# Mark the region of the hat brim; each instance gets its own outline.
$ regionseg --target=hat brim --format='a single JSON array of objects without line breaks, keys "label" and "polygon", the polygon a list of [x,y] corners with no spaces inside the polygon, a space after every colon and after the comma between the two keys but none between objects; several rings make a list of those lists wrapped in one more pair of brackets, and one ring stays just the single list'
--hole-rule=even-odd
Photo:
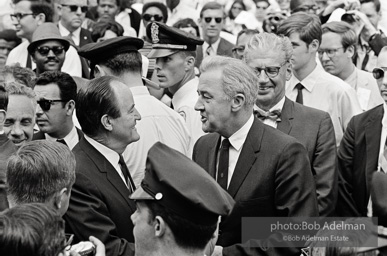
[{"label": "hat brim", "polygon": [[70,42],[68,40],[61,38],[46,38],[39,40],[32,42],[31,42],[27,48],[28,52],[32,55],[34,50],[36,49],[37,45],[38,45],[43,42],[46,41],[54,40],[59,41],[63,44],[65,51],[67,52],[70,46]]},{"label": "hat brim", "polygon": [[129,198],[133,200],[155,200],[155,198],[153,197],[145,191],[143,189],[140,185],[135,191],[135,192],[132,193]]},{"label": "hat brim", "polygon": [[149,58],[157,58],[169,56],[179,51],[180,50],[172,49],[152,49],[148,55],[146,56]]}]

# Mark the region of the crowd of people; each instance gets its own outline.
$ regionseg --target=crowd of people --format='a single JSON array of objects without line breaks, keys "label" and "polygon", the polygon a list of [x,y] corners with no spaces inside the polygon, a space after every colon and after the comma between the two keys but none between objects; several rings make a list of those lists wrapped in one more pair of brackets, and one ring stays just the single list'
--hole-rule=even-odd
[{"label": "crowd of people", "polygon": [[373,248],[362,248],[371,233],[361,234],[349,246],[308,244],[308,255],[377,255],[375,249],[386,256],[387,212],[387,64],[387,37],[384,31],[387,3],[380,0],[176,0],[136,2],[124,0],[6,0],[4,6],[10,13],[0,16],[0,255],[29,255],[35,256],[82,255],[89,251],[95,256],[168,255],[226,256],[251,255],[299,255],[303,252],[299,246],[274,247],[281,233],[262,239],[243,240],[243,217],[378,217],[379,244]]}]

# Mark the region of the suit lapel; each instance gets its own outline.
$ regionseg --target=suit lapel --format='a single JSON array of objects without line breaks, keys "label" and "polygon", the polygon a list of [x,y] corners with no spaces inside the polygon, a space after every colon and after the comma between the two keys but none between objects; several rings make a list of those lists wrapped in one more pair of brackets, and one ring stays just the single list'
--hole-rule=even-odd
[{"label": "suit lapel", "polygon": [[262,138],[264,131],[264,124],[254,117],[254,122],[248,134],[244,143],[232,177],[228,189],[229,194],[234,198],[247,175],[250,171],[257,157],[257,154],[260,149]]},{"label": "suit lapel", "polygon": [[367,194],[368,196],[370,187],[369,188],[370,181],[371,183],[372,174],[375,170],[375,162],[378,163],[379,155],[379,151],[381,136],[381,132],[382,128],[381,121],[383,117],[383,104],[375,112],[375,114],[370,117],[368,122],[365,127],[366,150],[367,158],[365,177],[366,182]]},{"label": "suit lapel", "polygon": [[215,179],[216,179],[216,172],[217,168],[216,168],[218,152],[219,146],[220,148],[221,137],[219,134],[215,134],[218,136],[214,136],[212,141],[210,143],[208,156],[208,164],[209,162],[208,170],[209,174]]},{"label": "suit lapel", "polygon": [[129,190],[119,175],[116,170],[104,156],[96,149],[83,137],[79,142],[80,146],[85,153],[95,164],[99,171],[106,174],[107,179],[128,204],[131,209],[136,210],[132,206],[132,202],[130,201],[129,196],[130,195]]},{"label": "suit lapel", "polygon": [[285,98],[285,102],[281,112],[281,122],[278,122],[277,127],[277,129],[285,133],[286,134],[290,134],[290,132],[292,128],[292,124],[294,117],[294,102],[293,102],[286,97]]}]

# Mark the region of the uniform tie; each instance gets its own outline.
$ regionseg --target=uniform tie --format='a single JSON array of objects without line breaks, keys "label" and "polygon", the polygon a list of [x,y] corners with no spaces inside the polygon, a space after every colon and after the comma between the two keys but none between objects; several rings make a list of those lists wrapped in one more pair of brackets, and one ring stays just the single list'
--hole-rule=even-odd
[{"label": "uniform tie", "polygon": [[217,181],[220,186],[225,190],[227,190],[228,176],[229,155],[229,151],[230,143],[228,139],[224,139],[221,144],[219,157],[218,170]]}]

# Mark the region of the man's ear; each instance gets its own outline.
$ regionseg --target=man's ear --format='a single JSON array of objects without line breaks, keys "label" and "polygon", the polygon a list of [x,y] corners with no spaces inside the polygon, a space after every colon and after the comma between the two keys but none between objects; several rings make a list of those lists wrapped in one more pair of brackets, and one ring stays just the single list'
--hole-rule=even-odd
[{"label": "man's ear", "polygon": [[346,51],[345,51],[348,57],[348,58],[352,59],[355,54],[355,46],[351,45],[352,46],[347,47]]},{"label": "man's ear", "polygon": [[232,102],[231,107],[232,112],[236,112],[243,108],[245,105],[246,100],[245,95],[241,94],[242,93],[238,93],[232,98]]},{"label": "man's ear", "polygon": [[46,15],[44,13],[40,13],[36,15],[35,17],[36,21],[37,19],[38,25],[41,25],[46,22]]},{"label": "man's ear", "polygon": [[165,222],[162,217],[158,216],[156,216],[154,220],[154,226],[155,236],[158,237],[162,237],[165,233],[167,228],[167,224]]},{"label": "man's ear", "polygon": [[69,196],[67,192],[67,188],[63,188],[58,192],[56,193],[53,200],[54,200],[54,203],[55,209],[59,209],[58,210],[62,208],[63,203],[65,199],[64,197],[68,197]]},{"label": "man's ear", "polygon": [[316,39],[314,39],[309,45],[309,51],[312,52],[317,52],[318,48],[319,48],[320,42]]},{"label": "man's ear", "polygon": [[105,68],[98,64],[96,66],[95,64],[94,73],[95,78],[97,78],[109,75],[111,74],[108,72],[107,71]]},{"label": "man's ear", "polygon": [[2,109],[1,111],[0,109],[0,125],[4,124],[6,117],[6,111]]},{"label": "man's ear", "polygon": [[106,114],[101,117],[101,123],[106,130],[111,131],[113,130],[113,125],[112,121],[114,121]]},{"label": "man's ear", "polygon": [[66,115],[71,116],[72,116],[75,108],[75,101],[73,100],[71,100],[67,102],[65,106],[66,110]]},{"label": "man's ear", "polygon": [[286,81],[289,81],[292,76],[292,63],[290,62],[285,64],[286,66]]},{"label": "man's ear", "polygon": [[193,68],[195,64],[195,58],[192,56],[187,56],[185,60],[185,71],[187,72]]}]

